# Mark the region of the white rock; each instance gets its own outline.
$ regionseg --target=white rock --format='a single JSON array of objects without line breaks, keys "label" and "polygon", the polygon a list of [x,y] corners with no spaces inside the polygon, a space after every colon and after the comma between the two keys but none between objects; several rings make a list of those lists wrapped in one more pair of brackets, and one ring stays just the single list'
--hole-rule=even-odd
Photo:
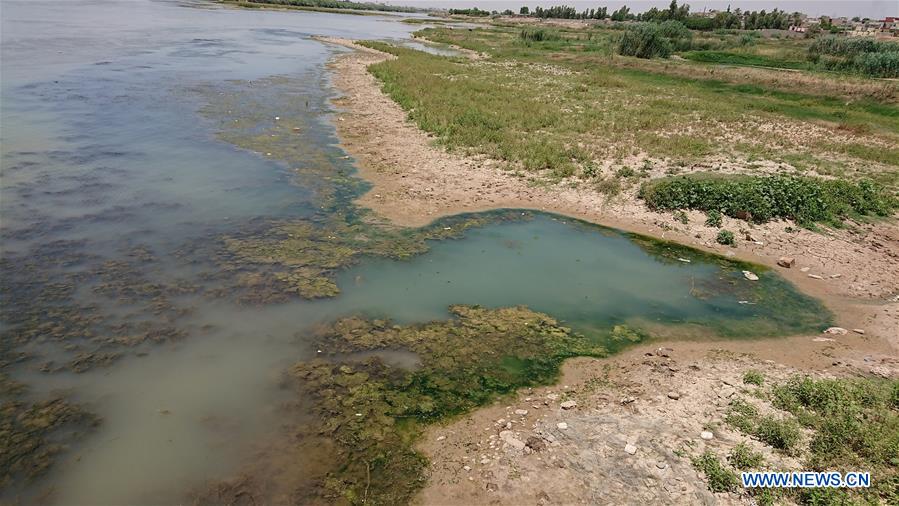
[{"label": "white rock", "polygon": [[863,335],[865,334],[865,331],[863,329],[855,328],[851,330],[853,331],[852,332]]},{"label": "white rock", "polygon": [[567,423],[563,422],[559,422],[561,423],[557,423],[557,428],[561,430],[565,430],[569,428],[568,427]]},{"label": "white rock", "polygon": [[817,280],[823,279],[823,277],[819,275],[813,274],[808,274],[808,277],[814,279],[819,279]]},{"label": "white rock", "polygon": [[667,397],[670,399],[674,400],[678,400],[680,398],[680,394],[679,393],[675,391],[672,391],[667,393]]},{"label": "white rock", "polygon": [[506,430],[500,432],[499,436],[505,443],[514,448],[520,450],[524,449],[526,445],[523,441],[517,439],[511,431]]},{"label": "white rock", "polygon": [[554,394],[550,393],[552,394],[547,394],[547,399],[555,401],[556,400],[560,397],[559,396],[558,394]]},{"label": "white rock", "polygon": [[840,327],[830,327],[822,331],[826,334],[835,335],[845,335],[849,332],[845,329]]},{"label": "white rock", "polygon": [[562,409],[567,409],[565,410],[571,409],[577,406],[577,405],[576,401],[572,400],[568,400],[561,403],[560,406]]},{"label": "white rock", "polygon": [[465,465],[464,467],[463,465],[463,470],[468,471],[472,470],[471,469],[471,467],[467,465]]},{"label": "white rock", "polygon": [[637,450],[637,446],[630,444],[626,444],[624,448],[624,451],[629,454],[632,455],[636,454]]},{"label": "white rock", "polygon": [[514,413],[515,415],[524,416],[528,414],[528,411],[524,409],[518,409],[514,411]]},{"label": "white rock", "polygon": [[700,437],[704,440],[709,440],[713,439],[714,436],[712,432],[706,431],[702,431],[700,435]]},{"label": "white rock", "polygon": [[759,279],[757,275],[750,271],[742,271],[743,274],[746,279],[752,281],[756,281]]},{"label": "white rock", "polygon": [[442,441],[446,439],[446,436],[440,435],[442,436],[437,437],[436,441]]}]

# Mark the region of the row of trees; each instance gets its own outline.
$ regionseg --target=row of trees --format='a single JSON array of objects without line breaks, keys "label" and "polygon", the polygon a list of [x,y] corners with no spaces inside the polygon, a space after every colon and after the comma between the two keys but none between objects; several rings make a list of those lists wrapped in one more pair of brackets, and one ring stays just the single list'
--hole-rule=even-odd
[{"label": "row of trees", "polygon": [[[629,21],[627,20],[654,22],[658,23],[673,20],[681,22],[690,29],[699,30],[730,29],[786,29],[793,25],[799,25],[802,20],[802,14],[798,12],[789,14],[780,9],[753,11],[731,10],[730,8],[711,17],[690,13],[690,6],[686,4],[678,5],[677,0],[673,0],[667,9],[652,8],[645,12],[638,14],[632,13],[629,7],[624,6],[610,14],[607,7],[603,7],[579,11],[567,5],[555,6],[547,8],[537,7],[532,11],[527,6],[521,7],[519,14],[540,18],[565,19],[610,19],[614,21]],[[504,14],[512,14],[509,9]]]}]

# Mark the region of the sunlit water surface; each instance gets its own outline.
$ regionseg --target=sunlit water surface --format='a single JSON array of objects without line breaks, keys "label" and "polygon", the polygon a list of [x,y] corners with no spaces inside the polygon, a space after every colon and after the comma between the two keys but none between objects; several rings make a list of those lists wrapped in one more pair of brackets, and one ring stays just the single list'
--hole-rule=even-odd
[{"label": "sunlit water surface", "polygon": [[[324,65],[335,50],[309,38],[313,34],[362,39],[406,40],[415,28],[394,18],[298,12],[254,12],[175,2],[143,1],[3,1],[2,8],[2,177],[3,256],[10,258],[49,258],[48,270],[77,271],[81,262],[53,261],[53,255],[91,255],[86,263],[134,259],[135,249],[153,254],[140,265],[140,280],[159,284],[188,280],[207,289],[214,288],[218,278],[199,278],[208,268],[195,245],[264,220],[308,217],[318,211],[319,183],[297,177],[291,166],[262,154],[241,150],[215,137],[221,124],[204,111],[225,90],[241,89],[248,99],[265,79],[285,79],[304,106],[271,111],[304,126],[297,140],[301,154],[329,171],[352,170],[352,164],[339,149],[328,119],[330,90]],[[62,393],[103,417],[100,427],[65,453],[45,477],[28,485],[16,484],[6,496],[30,499],[38,493],[57,504],[159,504],[183,501],[186,492],[235,472],[257,442],[279,428],[279,405],[290,395],[277,387],[283,370],[309,353],[302,343],[303,328],[355,312],[413,322],[446,317],[448,304],[525,305],[552,314],[585,333],[619,324],[681,327],[685,336],[702,327],[717,335],[750,336],[753,329],[792,331],[783,309],[742,296],[746,282],[737,268],[688,251],[649,248],[618,232],[544,215],[468,231],[464,239],[433,242],[431,252],[404,262],[368,259],[338,276],[342,294],[334,299],[245,306],[188,291],[170,299],[173,307],[157,314],[116,303],[87,278],[76,290],[78,302],[125,321],[160,320],[183,307],[191,311],[170,321],[182,336],[123,349],[124,358],[80,372],[40,372],[42,364],[68,360],[69,349],[49,338],[22,346],[35,357],[12,369],[15,377],[30,385],[30,398]],[[772,292],[793,290],[773,274],[762,273]],[[815,304],[797,295],[797,303],[806,310]]]}]

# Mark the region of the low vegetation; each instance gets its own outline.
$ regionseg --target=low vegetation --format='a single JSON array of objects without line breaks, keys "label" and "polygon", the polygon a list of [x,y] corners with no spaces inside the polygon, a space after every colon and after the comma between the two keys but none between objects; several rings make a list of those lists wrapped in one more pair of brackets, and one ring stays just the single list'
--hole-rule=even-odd
[{"label": "low vegetation", "polygon": [[842,179],[827,179],[781,175],[767,176],[737,176],[727,177],[705,174],[694,174],[650,181],[642,186],[640,194],[650,208],[658,210],[690,209],[704,211],[716,211],[729,216],[759,223],[777,219],[791,219],[802,225],[810,227],[818,223],[838,225],[846,218],[868,215],[889,216],[899,205],[895,195],[870,180],[853,182]]},{"label": "low vegetation", "polygon": [[[893,504],[899,495],[899,381],[867,378],[815,379],[804,376],[795,376],[760,393],[762,398],[768,401],[772,412],[763,413],[759,407],[739,398],[732,401],[725,419],[728,425],[783,453],[793,455],[799,459],[803,470],[822,471],[866,471],[871,473],[872,485],[869,489],[831,489],[751,490],[759,503],[768,504],[788,498],[800,504]],[[716,491],[734,490],[728,488],[730,470],[709,452],[693,459],[694,466],[707,477],[710,489]],[[768,469],[763,456],[744,443],[733,448],[727,456],[727,461],[734,470],[753,470]]]},{"label": "low vegetation", "polygon": [[[803,176],[773,178],[667,179],[646,181],[642,189],[648,205],[665,211],[696,209],[708,212],[710,226],[721,226],[717,213],[758,222],[792,217],[808,228],[816,223],[836,224],[848,217],[891,214],[897,205],[893,193],[899,184],[899,115],[895,106],[868,98],[859,100],[828,95],[854,80],[809,86],[812,78],[784,79],[781,72],[764,70],[757,74],[704,73],[699,64],[617,56],[618,51],[639,56],[663,55],[687,47],[714,50],[715,44],[770,55],[775,43],[752,36],[690,32],[677,20],[640,24],[628,29],[500,26],[462,30],[428,28],[417,33],[427,40],[460,46],[486,55],[480,59],[439,56],[377,42],[364,43],[398,57],[369,67],[382,84],[385,92],[407,111],[411,120],[451,151],[483,155],[506,162],[510,169],[535,172],[551,181],[567,177],[612,199],[626,192],[652,172],[639,172],[639,178],[619,175],[626,158],[648,156],[674,174],[715,159],[750,167],[756,159],[793,165]],[[804,62],[808,42],[783,41],[787,53],[769,56]],[[738,199],[725,198],[729,191],[752,190]],[[701,190],[699,198],[683,202],[682,194],[694,197]],[[837,176],[825,181],[813,175]],[[784,136],[781,127],[792,133]]]},{"label": "low vegetation", "polygon": [[723,465],[715,454],[708,450],[699,456],[692,459],[692,463],[695,469],[704,475],[708,483],[709,489],[714,492],[735,492],[741,484],[739,478],[736,473]]}]

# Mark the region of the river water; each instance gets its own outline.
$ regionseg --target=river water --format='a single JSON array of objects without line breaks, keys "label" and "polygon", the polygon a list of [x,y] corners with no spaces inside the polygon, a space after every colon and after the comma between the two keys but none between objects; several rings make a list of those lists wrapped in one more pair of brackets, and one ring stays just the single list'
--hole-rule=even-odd
[{"label": "river water", "polygon": [[330,120],[332,91],[324,64],[338,50],[309,38],[313,35],[404,41],[416,27],[393,17],[235,10],[202,3],[141,0],[2,1],[2,266],[2,372],[27,386],[22,392],[5,391],[1,400],[30,403],[56,397],[79,404],[102,420],[95,428],[65,439],[45,474],[2,468],[0,500],[58,504],[172,504],[184,501],[188,492],[230,475],[252,454],[257,442],[278,431],[290,393],[278,387],[285,369],[312,353],[303,344],[304,328],[355,312],[412,323],[448,317],[448,304],[525,305],[550,314],[599,340],[612,325],[627,325],[668,337],[755,337],[802,332],[827,322],[826,312],[773,273],[758,271],[762,279],[754,285],[740,274],[746,266],[686,249],[554,216],[516,211],[494,216],[456,238],[428,242],[430,251],[403,260],[364,257],[336,273],[339,296],[311,301],[244,282],[265,264],[227,253],[228,238],[252,238],[280,224],[299,221],[326,228],[338,220],[368,225],[372,218],[350,202],[366,185],[353,176],[353,161],[339,149]]}]

